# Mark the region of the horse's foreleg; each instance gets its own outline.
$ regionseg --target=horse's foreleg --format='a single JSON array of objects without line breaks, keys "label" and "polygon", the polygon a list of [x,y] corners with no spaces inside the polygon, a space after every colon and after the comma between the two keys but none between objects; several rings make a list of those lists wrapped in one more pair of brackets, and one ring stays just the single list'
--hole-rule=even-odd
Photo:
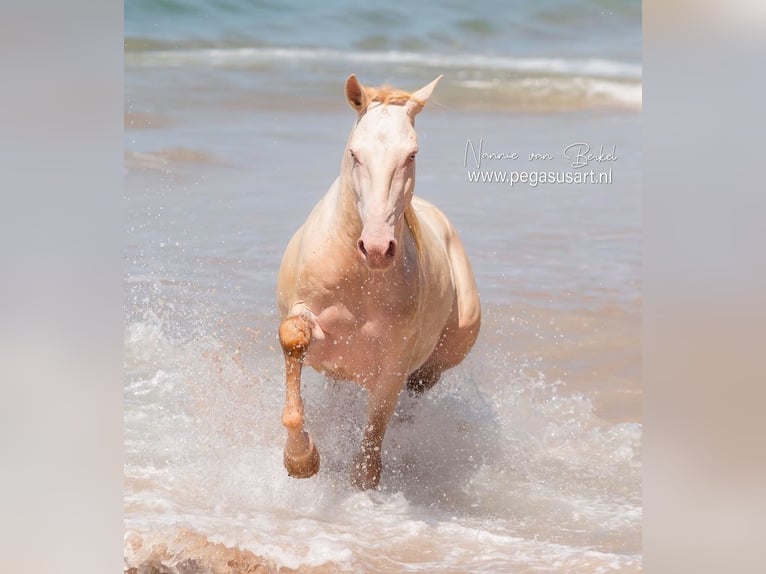
[{"label": "horse's foreleg", "polygon": [[311,342],[312,334],[311,319],[303,315],[294,315],[285,319],[280,325],[279,337],[285,359],[286,371],[286,398],[282,418],[282,422],[288,434],[284,452],[284,464],[290,476],[298,478],[307,478],[317,473],[319,469],[319,454],[309,434],[303,429],[304,411],[301,395],[301,374],[303,362]]},{"label": "horse's foreleg", "polygon": [[360,451],[353,459],[351,480],[354,485],[362,489],[376,488],[379,484],[382,467],[381,455],[383,439],[390,419],[396,407],[399,394],[405,382],[403,377],[391,378],[393,379],[379,381],[377,385],[370,390],[368,398],[367,424],[365,428]]}]

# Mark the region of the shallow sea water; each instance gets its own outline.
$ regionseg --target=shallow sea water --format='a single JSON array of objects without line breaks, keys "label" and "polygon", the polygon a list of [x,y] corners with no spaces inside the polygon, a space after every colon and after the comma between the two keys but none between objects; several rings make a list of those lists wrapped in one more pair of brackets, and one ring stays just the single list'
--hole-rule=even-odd
[{"label": "shallow sea water", "polygon": [[[220,38],[201,34],[200,15],[173,19],[178,28],[162,35],[143,2],[126,3],[125,205],[125,569],[134,572],[641,572],[641,318],[640,64],[630,42],[607,37],[575,45],[566,72],[551,71],[555,50],[544,51],[537,35],[516,50],[454,7],[440,16],[448,20],[459,12],[467,23],[449,28],[463,46],[437,36],[420,46],[393,33],[357,48],[367,59],[346,55],[342,41],[301,37],[282,47],[265,33],[257,42],[232,24],[221,25]],[[275,284],[283,246],[336,176],[353,116],[341,94],[344,77],[355,71],[364,83],[390,82],[413,90],[440,73],[446,74],[417,124],[420,145],[416,193],[438,204],[458,228],[478,278],[484,324],[472,354],[418,401],[403,395],[385,439],[381,490],[359,493],[350,486],[348,465],[364,426],[365,391],[349,383],[334,383],[309,370],[304,379],[307,423],[322,453],[321,473],[307,481],[290,479],[282,467],[284,375],[276,334]],[[466,143],[483,139],[485,150],[519,152],[521,159],[485,162],[485,169],[567,170],[563,148],[578,141],[617,150],[618,160],[592,167],[613,170],[612,184],[531,186],[468,182]],[[629,87],[633,94],[617,103],[587,95],[586,83],[604,80]],[[519,19],[531,27],[550,20],[556,9],[574,18],[577,3],[544,3],[551,11],[546,21],[527,5]],[[544,106],[534,104],[540,88],[558,82],[564,91],[544,98]],[[556,159],[538,163],[527,159],[530,152],[552,153]],[[433,55],[463,54],[451,68]],[[258,48],[287,53],[254,55],[236,51]],[[627,2],[619,26],[633,26]],[[335,50],[301,58],[295,50]]]}]

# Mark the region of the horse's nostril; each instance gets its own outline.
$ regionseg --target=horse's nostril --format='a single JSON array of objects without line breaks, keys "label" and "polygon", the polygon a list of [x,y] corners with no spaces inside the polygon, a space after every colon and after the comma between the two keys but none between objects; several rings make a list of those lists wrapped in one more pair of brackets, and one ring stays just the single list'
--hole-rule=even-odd
[{"label": "horse's nostril", "polygon": [[361,253],[366,257],[367,255],[367,251],[365,248],[363,240],[360,239],[358,242],[358,247]]},{"label": "horse's nostril", "polygon": [[393,240],[389,242],[389,244],[388,248],[386,252],[386,256],[390,258],[390,257],[394,257],[396,249],[396,245],[394,240],[393,242]]}]

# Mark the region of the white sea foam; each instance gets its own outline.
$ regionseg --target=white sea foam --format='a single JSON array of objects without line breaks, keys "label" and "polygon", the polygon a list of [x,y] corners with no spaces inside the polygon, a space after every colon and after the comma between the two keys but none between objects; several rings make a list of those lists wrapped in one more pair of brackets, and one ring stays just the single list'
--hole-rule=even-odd
[{"label": "white sea foam", "polygon": [[642,86],[640,82],[628,81],[597,77],[567,76],[549,76],[545,77],[524,77],[502,81],[497,79],[485,80],[468,79],[455,81],[455,84],[469,89],[493,92],[510,101],[524,102],[529,106],[538,106],[543,108],[558,107],[578,107],[586,104],[611,106],[637,110],[642,107]]},{"label": "white sea foam", "polygon": [[303,380],[308,424],[322,452],[322,471],[314,478],[300,481],[289,478],[281,467],[283,432],[279,420],[283,384],[278,353],[259,354],[241,364],[232,350],[214,336],[174,341],[154,315],[127,326],[126,353],[130,373],[126,382],[126,524],[131,534],[126,538],[126,565],[140,565],[164,547],[163,564],[199,558],[201,539],[211,550],[206,560],[217,560],[212,549],[218,543],[260,556],[271,565],[307,569],[331,566],[341,572],[428,572],[439,570],[494,572],[528,568],[597,572],[641,570],[638,551],[617,551],[640,530],[639,454],[641,429],[639,424],[606,425],[593,416],[591,403],[580,395],[559,395],[556,384],[520,375],[501,361],[469,360],[466,367],[448,375],[426,398],[403,397],[384,444],[385,467],[381,492],[357,492],[349,485],[347,464],[364,424],[364,392],[352,384],[332,384],[310,371]]},{"label": "white sea foam", "polygon": [[241,48],[221,48],[127,52],[125,61],[132,65],[163,66],[202,65],[243,67],[275,61],[312,61],[381,64],[402,64],[444,69],[498,70],[509,72],[579,75],[584,76],[621,78],[637,80],[641,78],[642,70],[641,64],[597,58],[548,58],[516,57],[474,54],[445,54],[396,51],[342,51],[330,49],[245,47]]},{"label": "white sea foam", "polygon": [[[310,64],[314,62],[345,64],[371,64],[409,66],[431,69],[434,74],[441,71],[453,73],[452,86],[468,91],[485,91],[494,95],[494,102],[544,109],[568,109],[593,106],[617,107],[627,109],[640,109],[642,101],[641,64],[596,58],[582,59],[556,58],[520,58],[501,56],[462,54],[455,55],[393,51],[383,52],[345,52],[327,49],[271,48],[231,48],[227,49],[199,49],[128,52],[125,59],[129,64],[140,67],[170,67],[199,66],[236,69],[267,65],[282,62]],[[134,160],[146,163],[148,158],[135,156]]]}]

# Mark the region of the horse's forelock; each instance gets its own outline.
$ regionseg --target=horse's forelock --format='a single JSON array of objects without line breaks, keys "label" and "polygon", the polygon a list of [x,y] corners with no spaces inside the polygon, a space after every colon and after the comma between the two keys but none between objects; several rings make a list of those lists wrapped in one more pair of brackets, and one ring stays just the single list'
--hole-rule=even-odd
[{"label": "horse's forelock", "polygon": [[424,103],[410,93],[405,91],[387,86],[379,87],[364,87],[367,97],[368,105],[373,102],[385,105],[405,105],[407,102],[412,101],[422,106]]}]

